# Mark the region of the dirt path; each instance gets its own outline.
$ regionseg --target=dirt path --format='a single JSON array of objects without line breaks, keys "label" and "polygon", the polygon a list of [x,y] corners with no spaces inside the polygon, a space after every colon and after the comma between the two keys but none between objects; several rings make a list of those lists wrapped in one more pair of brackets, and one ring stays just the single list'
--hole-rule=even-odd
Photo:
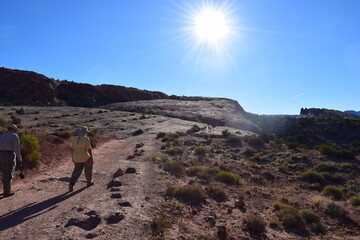
[{"label": "dirt path", "polygon": [[[68,188],[68,182],[73,166],[70,160],[58,168],[32,179],[14,184],[15,196],[0,199],[0,239],[4,240],[11,239],[60,239],[64,240],[75,239],[149,239],[151,235],[150,223],[157,210],[158,192],[162,190],[161,182],[158,177],[158,168],[148,160],[157,147],[154,141],[144,141],[142,147],[137,141],[129,141],[111,140],[94,150],[94,186],[87,188],[83,174],[71,193],[67,192]],[[107,185],[113,179],[113,175],[119,168],[124,172],[129,167],[135,168],[137,173],[127,173],[114,179],[121,182],[122,186],[114,187],[113,192]],[[122,211],[125,217],[120,221],[116,220],[106,221],[109,215],[119,209],[118,215]],[[122,198],[111,198],[112,194],[122,195]],[[128,156],[135,156],[129,160]],[[119,206],[121,202],[124,206]]]}]

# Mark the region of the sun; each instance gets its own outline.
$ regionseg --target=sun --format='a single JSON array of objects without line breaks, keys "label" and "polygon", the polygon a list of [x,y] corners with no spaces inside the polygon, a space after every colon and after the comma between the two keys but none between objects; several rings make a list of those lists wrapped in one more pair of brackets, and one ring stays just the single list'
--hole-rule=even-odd
[{"label": "sun", "polygon": [[230,27],[228,21],[224,12],[220,10],[209,8],[205,8],[195,15],[194,20],[194,30],[197,36],[199,41],[211,43],[217,43],[221,41],[225,40],[229,32]]}]

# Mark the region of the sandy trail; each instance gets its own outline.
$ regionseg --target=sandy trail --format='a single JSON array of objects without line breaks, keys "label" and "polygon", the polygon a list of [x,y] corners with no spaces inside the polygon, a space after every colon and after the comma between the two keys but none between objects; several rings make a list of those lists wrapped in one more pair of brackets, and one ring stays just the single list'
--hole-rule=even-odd
[{"label": "sandy trail", "polygon": [[[159,195],[157,191],[161,191],[161,181],[158,176],[158,168],[148,160],[157,147],[155,141],[143,141],[143,147],[136,146],[139,141],[129,141],[112,140],[93,150],[94,158],[94,186],[87,188],[83,173],[71,194],[68,191],[68,182],[73,166],[69,155],[69,161],[48,172],[30,179],[14,184],[15,196],[0,199],[0,239],[84,239],[88,238],[103,239],[148,239],[151,234],[150,223],[156,211]],[[92,210],[102,218],[100,224],[93,226],[66,226],[70,218],[74,218],[85,221]],[[125,174],[117,178],[123,185],[118,187],[118,191],[111,192],[107,185],[113,178],[113,174],[120,168],[124,171],[129,167],[137,169],[135,174]],[[121,222],[109,224],[105,220],[114,210],[122,210],[125,214],[125,218]],[[130,202],[131,207],[123,207],[119,205],[120,200]],[[111,198],[112,193],[120,193],[123,197],[119,199]],[[127,160],[129,155],[133,155],[135,150],[138,154],[134,158]]]}]

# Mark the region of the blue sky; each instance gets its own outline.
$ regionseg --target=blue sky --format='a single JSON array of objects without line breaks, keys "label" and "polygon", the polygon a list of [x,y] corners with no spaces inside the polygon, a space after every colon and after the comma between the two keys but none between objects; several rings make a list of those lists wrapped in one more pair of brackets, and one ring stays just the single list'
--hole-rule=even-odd
[{"label": "blue sky", "polygon": [[[53,0],[13,0],[0,2],[0,66],[37,72],[52,78],[92,84],[111,84],[165,92],[170,95],[225,97],[237,100],[248,112],[263,114],[298,114],[301,107],[313,107],[343,110],[360,110],[360,93],[360,0],[245,0],[241,1],[181,0]],[[230,32],[221,42],[221,48],[214,51],[214,43],[200,42],[193,28],[194,20],[205,6],[224,12]]]}]

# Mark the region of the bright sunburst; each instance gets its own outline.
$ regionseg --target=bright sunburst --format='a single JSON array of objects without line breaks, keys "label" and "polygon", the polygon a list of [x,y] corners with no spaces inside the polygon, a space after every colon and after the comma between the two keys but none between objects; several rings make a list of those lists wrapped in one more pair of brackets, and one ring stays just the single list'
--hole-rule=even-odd
[{"label": "bright sunburst", "polygon": [[213,9],[208,7],[203,9],[195,15],[194,22],[194,29],[196,34],[200,41],[204,41],[210,43],[219,43],[226,38],[229,31],[229,25],[226,14],[222,11],[218,9]]}]

